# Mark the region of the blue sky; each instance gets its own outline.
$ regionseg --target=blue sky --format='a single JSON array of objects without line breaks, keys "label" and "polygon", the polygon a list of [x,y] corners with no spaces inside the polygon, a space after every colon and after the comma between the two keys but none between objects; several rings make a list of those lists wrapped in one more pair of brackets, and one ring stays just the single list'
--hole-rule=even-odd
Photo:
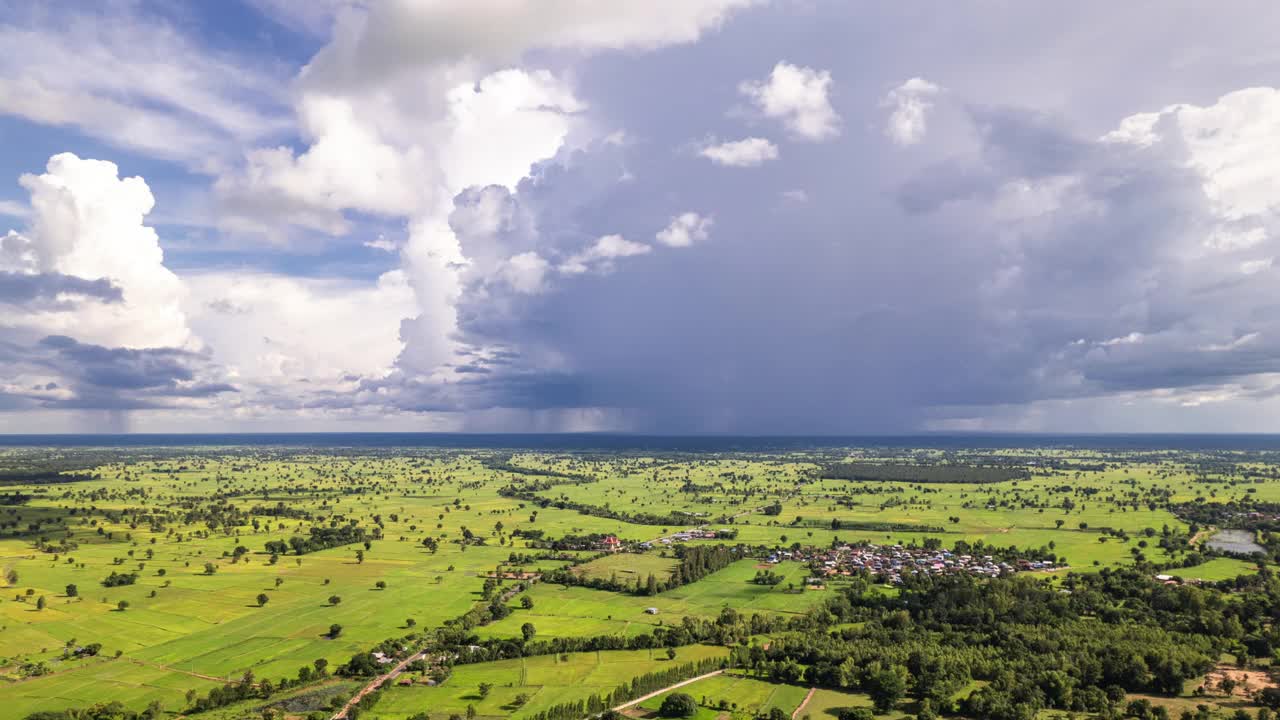
[{"label": "blue sky", "polygon": [[1280,57],[1268,32],[1280,12],[1272,3],[954,2],[851,3],[822,0],[470,0],[286,0],[0,3],[0,431],[399,430],[876,433],[928,430],[1127,431],[1280,431],[1280,318],[1276,280]]}]

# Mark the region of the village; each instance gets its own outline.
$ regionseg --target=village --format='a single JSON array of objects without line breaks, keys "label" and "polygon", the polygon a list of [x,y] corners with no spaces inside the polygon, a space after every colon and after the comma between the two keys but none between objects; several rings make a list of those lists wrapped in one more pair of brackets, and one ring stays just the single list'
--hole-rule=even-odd
[{"label": "village", "polygon": [[1011,562],[999,561],[989,555],[976,556],[944,550],[899,545],[889,546],[868,544],[864,545],[842,545],[824,550],[779,550],[766,559],[771,565],[786,560],[808,563],[816,576],[810,581],[837,576],[849,576],[863,572],[878,576],[888,583],[900,584],[906,576],[921,574],[931,575],[964,574],[987,577],[995,577],[1022,571],[1051,571],[1059,568],[1054,562],[1046,561],[1018,560]]}]

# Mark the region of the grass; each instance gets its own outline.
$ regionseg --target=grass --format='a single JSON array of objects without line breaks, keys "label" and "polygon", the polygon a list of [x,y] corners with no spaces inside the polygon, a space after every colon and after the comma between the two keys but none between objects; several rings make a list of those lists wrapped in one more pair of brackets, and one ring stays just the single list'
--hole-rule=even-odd
[{"label": "grass", "polygon": [[574,572],[588,578],[615,579],[621,582],[633,583],[637,581],[643,583],[651,573],[656,579],[664,581],[670,577],[671,572],[678,563],[675,559],[662,557],[653,554],[615,553],[583,564],[574,568]]},{"label": "grass", "polygon": [[[432,718],[446,718],[452,714],[465,714],[468,706],[474,706],[479,717],[523,716],[562,703],[580,700],[593,694],[605,695],[622,683],[644,674],[709,657],[727,656],[726,648],[706,646],[691,646],[680,649],[678,657],[673,661],[666,659],[665,650],[609,651],[543,656],[457,666],[449,679],[437,687],[418,686],[393,688],[377,705],[378,717],[400,720],[416,713],[428,711]],[[480,697],[480,683],[490,683],[494,687],[486,697]],[[528,697],[527,704],[517,708],[513,702],[520,694]]]},{"label": "grass", "polygon": [[[761,586],[750,582],[756,571],[754,560],[742,560],[697,582],[652,597],[606,593],[582,587],[541,584],[534,586],[528,593],[535,603],[531,610],[516,609],[505,619],[479,629],[481,637],[520,637],[521,624],[533,622],[540,638],[603,635],[630,635],[649,632],[655,626],[677,622],[683,616],[714,617],[725,607],[731,607],[741,612],[796,613],[822,601],[831,591],[810,591],[791,593],[786,590],[787,581],[800,586],[808,573],[805,567],[797,563],[781,563],[773,569],[786,577],[784,584],[777,586]],[[647,608],[657,608],[657,614],[646,613]]]},{"label": "grass", "polygon": [[[95,480],[12,488],[35,496],[24,506],[0,508],[0,570],[16,572],[17,582],[0,589],[0,696],[10,717],[116,699],[137,710],[156,700],[172,713],[185,709],[188,688],[200,693],[249,671],[261,678],[291,677],[321,657],[334,666],[388,638],[405,635],[411,618],[420,631],[461,615],[479,601],[485,575],[510,565],[511,555],[536,552],[510,534],[517,529],[542,531],[549,539],[568,534],[612,533],[629,540],[650,540],[694,524],[735,528],[741,543],[769,546],[847,541],[921,542],[927,537],[1051,549],[1080,571],[1132,564],[1135,548],[1155,562],[1180,561],[1152,543],[1140,549],[1145,530],[1187,533],[1187,526],[1167,511],[1122,501],[1126,493],[1161,487],[1176,501],[1250,499],[1280,502],[1280,481],[1229,483],[1193,475],[1182,463],[1069,450],[1023,451],[1025,455],[1061,462],[1107,462],[1106,468],[990,485],[917,485],[883,482],[807,481],[815,467],[805,456],[671,458],[518,454],[510,462],[532,468],[590,476],[598,482],[555,486],[544,497],[654,513],[688,513],[688,524],[663,528],[586,515],[501,496],[514,475],[485,468],[480,451],[353,457],[228,449],[224,455],[128,460],[98,467]],[[511,617],[476,630],[483,637],[518,638],[522,623],[533,622],[540,638],[644,633],[687,616],[714,617],[725,607],[748,613],[801,613],[836,590],[788,592],[788,584],[801,585],[809,570],[795,563],[782,563],[783,585],[752,585],[756,560],[742,560],[699,581],[649,598],[540,583],[527,593],[535,605],[527,611],[513,598]],[[526,660],[520,667],[460,669],[458,673],[493,672],[495,697],[482,701],[483,715],[514,716],[626,674],[650,661],[575,660],[591,672]],[[266,513],[277,503],[327,522],[340,517],[383,532],[358,561],[355,545],[271,560],[263,544],[306,533],[315,520]],[[578,568],[590,577],[666,577],[676,561],[655,553],[604,556]],[[374,716],[395,717],[418,697],[456,709],[461,698],[446,687],[389,690]],[[1170,572],[1189,579],[1219,580],[1254,571],[1252,563],[1221,558]],[[939,526],[944,532],[872,532],[829,529],[830,519]],[[244,513],[236,526],[187,514],[215,505]],[[63,661],[62,648],[101,642],[102,656]],[[112,571],[139,573],[137,584],[106,589],[100,581]],[[71,551],[46,554],[35,547],[40,537],[79,544]],[[44,661],[52,674],[21,679],[18,667]],[[533,700],[521,711],[502,705],[533,687]],[[528,569],[558,568],[564,561],[541,559],[519,564]],[[808,712],[818,719],[821,702],[846,702],[819,692]],[[776,500],[784,506],[778,516],[764,516],[757,509]],[[457,544],[465,530],[485,540],[485,546]],[[1128,542],[1100,534],[1102,526],[1126,530]],[[434,554],[421,544],[428,534],[440,541]],[[337,640],[325,637],[331,623],[344,627]],[[231,556],[238,545],[250,550],[238,563]],[[66,596],[67,585],[77,585],[78,597]],[[565,674],[535,681],[543,671]]]}]

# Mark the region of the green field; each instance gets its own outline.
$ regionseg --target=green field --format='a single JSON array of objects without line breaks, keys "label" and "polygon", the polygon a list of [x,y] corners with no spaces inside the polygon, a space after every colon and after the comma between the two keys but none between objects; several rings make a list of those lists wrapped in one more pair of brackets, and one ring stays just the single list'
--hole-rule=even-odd
[{"label": "green field", "polygon": [[[410,645],[488,602],[485,578],[499,574],[509,615],[471,628],[477,642],[590,638],[634,638],[693,619],[713,621],[725,610],[778,618],[798,617],[841,592],[842,579],[821,590],[802,589],[816,570],[801,562],[762,563],[767,552],[863,541],[886,545],[961,542],[1038,550],[1084,572],[1146,564],[1187,581],[1214,582],[1257,572],[1257,562],[1195,553],[1186,546],[1191,525],[1173,512],[1177,503],[1280,502],[1280,479],[1234,479],[1198,467],[1199,456],[1029,449],[1015,456],[1033,470],[1030,478],[982,484],[823,479],[818,468],[833,455],[632,456],[456,451],[352,453],[221,449],[107,454],[81,476],[54,483],[12,483],[4,490],[27,496],[0,510],[0,566],[10,578],[0,603],[0,690],[10,717],[116,699],[137,711],[156,701],[170,713],[190,709],[189,690],[200,696],[246,674],[276,682],[324,660],[330,671],[385,640],[411,636]],[[390,687],[367,717],[406,718],[425,709],[442,719],[473,704],[482,717],[520,716],[592,694],[669,662],[661,651],[644,649],[550,655],[457,666],[442,686]],[[651,575],[666,583],[680,562],[672,533],[696,527],[737,532],[733,539],[694,539],[690,544],[752,547],[751,556],[655,596],[538,582],[520,592],[513,572],[540,573],[567,566],[582,579],[619,581],[628,588]],[[698,684],[708,696],[735,698],[742,708],[794,710],[808,689],[725,676]],[[603,533],[654,546],[601,556],[588,550],[553,551],[517,532],[546,540]],[[267,544],[346,527],[360,528],[366,540],[272,555]],[[815,719],[863,701],[861,696],[822,689],[804,710]],[[680,661],[725,650],[692,645],[679,650]],[[106,587],[103,581],[112,573],[137,574],[133,584]],[[782,576],[775,586],[751,582],[763,567]],[[78,658],[63,652],[93,643],[102,646],[95,656]],[[911,462],[938,462],[937,452],[902,453]],[[839,460],[879,457],[880,451],[850,449]],[[482,681],[495,686],[482,700],[467,696]],[[0,450],[0,470],[25,452]],[[1236,468],[1273,466],[1242,457]],[[518,497],[503,489],[526,487]]]}]

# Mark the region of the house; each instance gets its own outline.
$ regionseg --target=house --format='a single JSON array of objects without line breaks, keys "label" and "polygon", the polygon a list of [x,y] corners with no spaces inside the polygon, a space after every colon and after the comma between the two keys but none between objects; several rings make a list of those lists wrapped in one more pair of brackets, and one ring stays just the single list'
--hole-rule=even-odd
[{"label": "house", "polygon": [[602,549],[611,552],[616,552],[622,548],[622,543],[619,538],[613,535],[609,535],[602,539],[600,544]]}]

